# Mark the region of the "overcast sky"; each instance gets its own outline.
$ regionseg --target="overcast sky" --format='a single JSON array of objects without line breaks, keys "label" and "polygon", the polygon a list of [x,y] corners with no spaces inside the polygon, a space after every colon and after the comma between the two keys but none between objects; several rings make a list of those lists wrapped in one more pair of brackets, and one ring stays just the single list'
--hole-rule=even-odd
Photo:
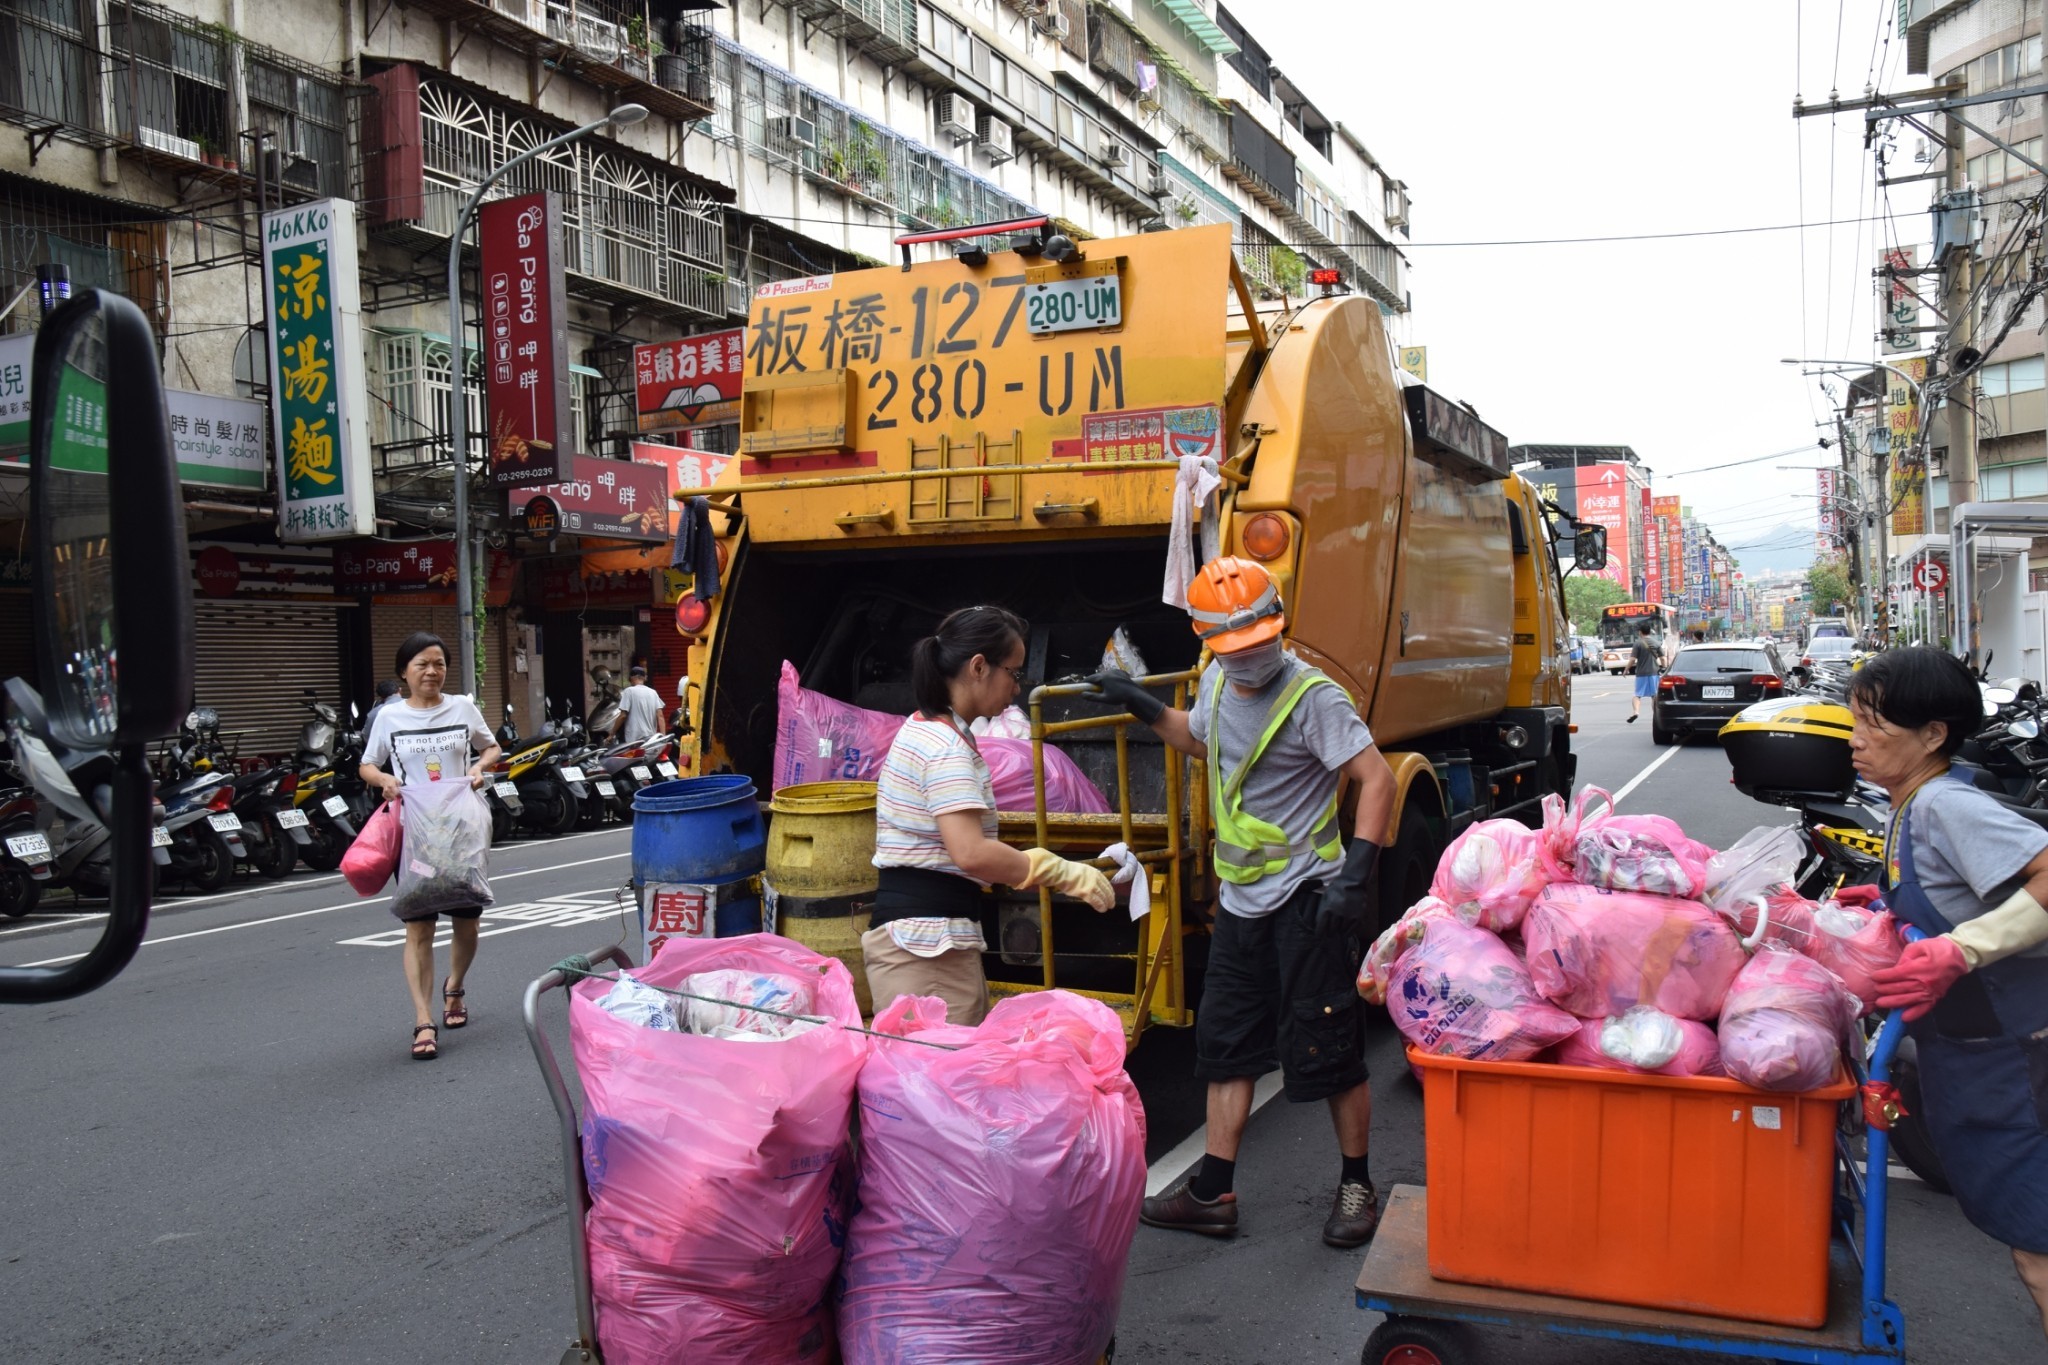
[{"label": "overcast sky", "polygon": [[[1433,243],[1700,231],[1872,217],[1872,172],[1860,113],[1793,120],[1792,100],[1918,87],[1926,78],[1906,76],[1892,0],[1729,0],[1714,6],[1603,0],[1560,7],[1519,0],[1240,0],[1242,17],[1325,114],[1354,128],[1387,168],[1411,186],[1413,311],[1402,340],[1428,346],[1431,385],[1467,401],[1514,442],[1631,444],[1655,473],[1655,491],[1680,494],[1731,548],[1756,542],[1787,520],[1814,525],[1813,475],[1773,468],[1834,459],[1811,446],[1830,407],[1816,384],[1781,357],[1874,358],[1872,282],[1880,224],[1584,245],[1453,247]],[[1926,184],[1892,188],[1896,241],[1925,241]],[[1918,134],[1906,133],[1892,174],[1908,174]],[[1786,451],[1793,453],[1716,472],[1687,472]]]}]

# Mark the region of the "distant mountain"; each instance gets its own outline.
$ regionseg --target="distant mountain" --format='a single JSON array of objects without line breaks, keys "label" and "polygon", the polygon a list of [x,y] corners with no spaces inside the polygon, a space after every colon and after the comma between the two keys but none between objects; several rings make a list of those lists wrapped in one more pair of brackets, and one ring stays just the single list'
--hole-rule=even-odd
[{"label": "distant mountain", "polygon": [[1764,532],[1743,537],[1742,546],[1730,545],[1728,549],[1746,575],[1770,571],[1802,571],[1811,565],[1815,557],[1814,532],[1812,526],[1787,523]]}]

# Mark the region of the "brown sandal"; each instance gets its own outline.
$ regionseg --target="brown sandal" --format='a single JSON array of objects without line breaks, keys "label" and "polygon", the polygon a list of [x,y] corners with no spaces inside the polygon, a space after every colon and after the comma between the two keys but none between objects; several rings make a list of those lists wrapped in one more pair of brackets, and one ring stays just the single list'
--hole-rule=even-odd
[{"label": "brown sandal", "polygon": [[[468,1021],[468,1012],[465,1005],[459,1003],[466,993],[463,989],[447,989],[447,979],[444,979],[444,1025],[451,1030],[464,1027]],[[451,1006],[447,1002],[451,1000],[457,1002]]]},{"label": "brown sandal", "polygon": [[418,1036],[423,1032],[437,1035],[438,1028],[430,1024],[414,1026],[411,1056],[414,1061],[435,1060],[438,1055],[437,1037],[422,1039]]}]

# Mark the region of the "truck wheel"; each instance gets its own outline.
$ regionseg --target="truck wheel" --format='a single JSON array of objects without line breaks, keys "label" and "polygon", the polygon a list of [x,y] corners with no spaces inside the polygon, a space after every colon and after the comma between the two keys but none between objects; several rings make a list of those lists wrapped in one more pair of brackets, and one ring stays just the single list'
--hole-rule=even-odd
[{"label": "truck wheel", "polygon": [[1402,814],[1395,842],[1381,861],[1378,923],[1371,927],[1374,938],[1427,894],[1440,854],[1426,819],[1415,805],[1407,805]]},{"label": "truck wheel", "polygon": [[1361,1356],[1361,1365],[1459,1365],[1472,1359],[1469,1340],[1464,1332],[1453,1324],[1399,1316],[1389,1316],[1368,1340]]}]

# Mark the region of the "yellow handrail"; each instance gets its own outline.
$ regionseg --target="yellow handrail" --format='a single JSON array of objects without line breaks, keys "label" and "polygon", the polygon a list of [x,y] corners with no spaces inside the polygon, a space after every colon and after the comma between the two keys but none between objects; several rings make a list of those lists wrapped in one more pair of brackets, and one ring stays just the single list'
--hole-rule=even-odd
[{"label": "yellow handrail", "polygon": [[[1076,459],[1051,463],[1007,465],[993,464],[984,467],[875,470],[854,474],[756,480],[734,485],[730,483],[680,490],[671,495],[675,499],[752,492],[782,491],[867,486],[927,479],[997,476],[1083,473],[1090,474],[1178,470],[1178,460],[1109,461],[1089,462]],[[1248,483],[1250,476],[1231,466],[1222,466],[1218,472],[1226,481],[1239,486]]]}]

